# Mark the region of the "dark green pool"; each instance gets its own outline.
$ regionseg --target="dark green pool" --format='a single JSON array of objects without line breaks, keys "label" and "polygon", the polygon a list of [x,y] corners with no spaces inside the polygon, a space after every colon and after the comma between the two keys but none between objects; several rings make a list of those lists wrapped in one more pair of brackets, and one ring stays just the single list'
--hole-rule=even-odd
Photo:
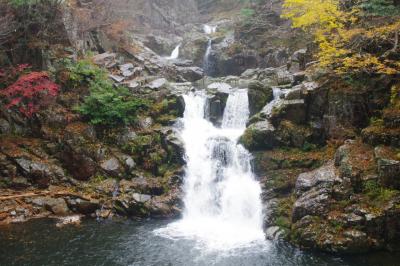
[{"label": "dark green pool", "polygon": [[164,238],[155,234],[154,230],[164,226],[170,221],[147,221],[143,222],[127,221],[113,221],[99,222],[92,220],[86,221],[79,227],[72,227],[56,228],[53,220],[36,220],[29,223],[0,227],[0,266],[17,265],[122,265],[183,265],[187,266],[196,265],[224,265],[228,266],[245,265],[253,265],[284,266],[289,265],[312,266],[340,266],[346,265],[353,266],[389,266],[400,265],[400,255],[384,253],[376,253],[367,255],[347,257],[337,257],[326,254],[304,252],[283,243],[268,243],[267,248],[260,248],[236,250],[226,253],[208,251],[206,252],[197,248],[193,240],[175,240]]}]

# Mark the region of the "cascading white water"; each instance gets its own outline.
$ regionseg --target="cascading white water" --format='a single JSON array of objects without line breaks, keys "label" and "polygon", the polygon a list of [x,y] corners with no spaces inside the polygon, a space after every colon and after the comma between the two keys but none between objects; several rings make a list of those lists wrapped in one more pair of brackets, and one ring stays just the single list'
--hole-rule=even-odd
[{"label": "cascading white water", "polygon": [[204,32],[209,35],[212,34],[216,33],[217,30],[217,26],[204,25],[203,28]]},{"label": "cascading white water", "polygon": [[203,60],[203,68],[206,74],[210,74],[211,69],[212,71],[211,66],[210,57],[212,49],[212,41],[213,40],[209,39],[207,45],[206,51]]},{"label": "cascading white water", "polygon": [[175,238],[190,238],[198,240],[207,248],[214,250],[229,250],[258,243],[264,243],[264,234],[262,228],[262,208],[260,196],[261,192],[260,185],[255,179],[250,166],[251,155],[243,146],[236,143],[244,131],[249,114],[247,90],[238,89],[230,93],[225,110],[221,128],[217,128],[211,123],[205,119],[205,109],[207,102],[207,97],[204,92],[192,92],[184,96],[186,108],[183,120],[184,127],[181,133],[186,148],[187,164],[184,189],[185,195],[184,201],[185,207],[182,220],[172,224],[157,232],[162,235]]},{"label": "cascading white water", "polygon": [[269,118],[271,114],[274,107],[278,106],[282,103],[283,99],[281,98],[284,98],[287,92],[288,91],[283,90],[280,88],[274,87],[273,90],[273,100],[270,102],[265,106],[264,107],[260,113],[264,115],[268,118]]},{"label": "cascading white water", "polygon": [[180,44],[176,46],[174,50],[173,50],[171,54],[171,55],[167,58],[172,60],[174,59],[178,59],[179,55],[180,48],[181,44]]}]

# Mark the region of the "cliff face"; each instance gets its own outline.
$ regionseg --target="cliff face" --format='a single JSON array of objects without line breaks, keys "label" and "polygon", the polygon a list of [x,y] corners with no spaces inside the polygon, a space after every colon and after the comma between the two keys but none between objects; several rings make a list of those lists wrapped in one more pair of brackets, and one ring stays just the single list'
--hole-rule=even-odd
[{"label": "cliff face", "polygon": [[112,1],[111,6],[112,7],[116,17],[129,20],[133,22],[133,28],[128,30],[141,32],[142,33],[148,30],[169,33],[177,33],[180,31],[180,27],[186,24],[195,22],[200,18],[195,0],[135,0],[131,1],[119,0]]}]

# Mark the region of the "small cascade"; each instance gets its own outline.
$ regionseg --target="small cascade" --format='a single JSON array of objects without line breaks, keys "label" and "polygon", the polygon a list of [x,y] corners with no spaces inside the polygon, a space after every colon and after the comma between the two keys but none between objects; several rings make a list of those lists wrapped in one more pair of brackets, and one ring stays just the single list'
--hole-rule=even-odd
[{"label": "small cascade", "polygon": [[176,46],[169,57],[167,58],[171,60],[178,59],[179,57],[180,48],[181,44],[180,44]]},{"label": "small cascade", "polygon": [[216,33],[217,29],[217,26],[204,25],[203,28],[204,32],[208,35],[210,35]]},{"label": "small cascade", "polygon": [[214,65],[211,59],[212,47],[212,41],[213,40],[209,39],[207,45],[206,51],[203,60],[203,68],[206,75],[211,76],[212,76],[215,70]]},{"label": "small cascade", "polygon": [[261,113],[265,115],[266,117],[270,117],[271,114],[274,107],[279,105],[282,102],[286,92],[280,88],[274,87],[273,90],[273,100],[266,105],[262,110]]},{"label": "small cascade", "polygon": [[251,154],[241,145],[237,143],[246,128],[246,123],[249,117],[249,106],[247,89],[232,89],[228,98],[221,128],[216,128],[212,123],[205,119],[206,115],[207,97],[204,91],[192,92],[184,96],[186,108],[182,121],[184,125],[181,134],[186,149],[187,162],[184,191],[185,195],[184,199],[185,207],[183,219],[157,231],[158,234],[169,238],[190,238],[198,241],[202,248],[213,250],[227,250],[265,244],[262,223],[261,189],[251,170]]},{"label": "small cascade", "polygon": [[[208,39],[206,51],[203,60],[203,67],[205,74],[209,76],[213,76],[215,73],[215,64],[212,59],[212,40],[209,36]],[[203,29],[206,34],[209,35],[215,34],[217,30],[217,26],[204,25]]]}]

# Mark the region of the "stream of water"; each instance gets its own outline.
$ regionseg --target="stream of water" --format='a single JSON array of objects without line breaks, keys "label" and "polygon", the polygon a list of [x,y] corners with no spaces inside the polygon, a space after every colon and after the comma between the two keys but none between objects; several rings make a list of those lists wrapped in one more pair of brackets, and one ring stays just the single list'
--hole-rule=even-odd
[{"label": "stream of water", "polygon": [[230,250],[238,248],[267,248],[262,227],[262,206],[260,197],[261,191],[260,186],[253,176],[250,165],[251,155],[243,146],[237,143],[238,139],[244,132],[249,115],[249,110],[247,90],[237,89],[230,93],[223,116],[221,129],[216,127],[206,119],[207,96],[203,91],[192,92],[184,96],[186,107],[184,115],[182,137],[185,143],[187,166],[184,189],[185,195],[184,201],[185,205],[183,219],[156,232],[162,236],[178,239],[183,239],[187,238],[196,240],[201,248],[207,250]]}]

